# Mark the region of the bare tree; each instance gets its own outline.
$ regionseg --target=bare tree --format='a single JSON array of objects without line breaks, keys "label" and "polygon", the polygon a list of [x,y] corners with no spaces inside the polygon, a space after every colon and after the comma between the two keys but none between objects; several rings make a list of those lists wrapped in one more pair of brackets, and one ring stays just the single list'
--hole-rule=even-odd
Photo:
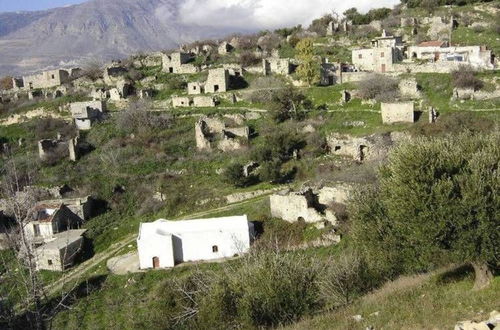
[{"label": "bare tree", "polygon": [[[74,292],[79,279],[74,279],[74,286],[64,287],[67,279],[64,275],[60,280],[64,289],[56,299],[50,301],[50,295],[43,281],[37,268],[37,257],[40,252],[35,245],[34,241],[25,229],[32,219],[35,211],[36,198],[33,194],[27,193],[23,189],[34,182],[34,170],[30,163],[22,165],[10,159],[5,167],[4,179],[2,183],[2,193],[6,205],[8,205],[7,213],[15,222],[6,231],[8,244],[13,253],[11,258],[7,258],[2,254],[0,260],[0,267],[5,273],[1,275],[6,279],[10,289],[4,298],[10,307],[0,313],[0,324],[5,323],[12,327],[27,326],[32,329],[45,329],[47,322],[51,320],[57,311],[66,307],[65,303]],[[64,251],[62,269],[66,266],[63,261],[72,259],[75,255],[66,255],[66,253],[78,253],[78,251]]]}]

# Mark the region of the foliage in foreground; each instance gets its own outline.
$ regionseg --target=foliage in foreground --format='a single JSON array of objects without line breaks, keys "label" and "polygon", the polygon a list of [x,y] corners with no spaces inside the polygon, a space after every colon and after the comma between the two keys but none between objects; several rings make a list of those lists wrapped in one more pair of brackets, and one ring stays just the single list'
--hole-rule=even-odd
[{"label": "foliage in foreground", "polygon": [[499,265],[498,257],[500,253],[498,243],[500,239],[498,228],[500,224],[500,173],[498,168],[500,157],[499,135],[497,131],[489,135],[473,135],[465,133],[455,137],[450,136],[438,139],[422,138],[401,146],[392,153],[386,166],[379,173],[379,187],[370,189],[356,195],[351,206],[353,234],[357,245],[370,255],[369,260],[384,264],[387,268],[388,274],[425,271],[448,262],[470,262],[476,271],[476,288],[486,286],[492,277],[491,269]]}]

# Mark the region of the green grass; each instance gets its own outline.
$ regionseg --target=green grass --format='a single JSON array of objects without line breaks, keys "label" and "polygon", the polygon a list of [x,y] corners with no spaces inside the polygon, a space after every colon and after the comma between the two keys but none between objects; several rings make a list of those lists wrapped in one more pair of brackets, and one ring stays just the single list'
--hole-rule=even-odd
[{"label": "green grass", "polygon": [[[353,305],[300,322],[285,329],[364,329],[372,325],[375,329],[452,329],[458,321],[473,319],[479,321],[488,320],[490,311],[500,309],[500,277],[496,277],[489,288],[481,291],[472,291],[473,281],[473,273],[466,271],[445,275],[434,275],[430,279],[402,278],[373,294],[367,296],[354,303]],[[357,322],[351,317],[355,315],[362,315],[363,321]],[[379,311],[379,316],[371,314]]]}]

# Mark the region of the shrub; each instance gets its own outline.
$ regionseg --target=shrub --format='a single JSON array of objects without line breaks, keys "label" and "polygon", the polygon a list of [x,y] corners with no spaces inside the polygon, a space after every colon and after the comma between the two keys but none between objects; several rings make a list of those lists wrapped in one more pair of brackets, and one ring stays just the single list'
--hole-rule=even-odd
[{"label": "shrub", "polygon": [[224,181],[235,186],[236,187],[244,187],[250,184],[250,178],[245,176],[244,173],[244,166],[240,163],[233,163],[226,167],[226,168],[223,175]]},{"label": "shrub", "polygon": [[260,63],[260,59],[256,56],[254,52],[250,51],[247,50],[242,52],[239,57],[239,64],[244,67],[249,67]]},{"label": "shrub", "polygon": [[347,251],[339,256],[331,258],[327,261],[321,277],[320,286],[321,295],[328,309],[334,308],[350,304],[355,298],[363,293],[369,286],[364,275],[367,268],[362,257],[354,251]]},{"label": "shrub", "polygon": [[86,77],[94,81],[100,78],[102,78],[103,72],[103,63],[97,60],[90,60],[86,62],[85,62],[82,67],[82,76]]},{"label": "shrub", "polygon": [[278,90],[274,93],[270,106],[269,106],[272,118],[279,123],[290,119],[299,120],[303,120],[306,115],[306,111],[311,107],[311,103],[301,91],[293,87],[288,87],[284,89]]},{"label": "shrub", "polygon": [[483,87],[483,83],[476,75],[476,71],[470,66],[462,66],[457,70],[453,71],[452,74],[453,86],[456,88],[464,88],[478,90]]},{"label": "shrub", "polygon": [[128,109],[121,113],[117,120],[117,127],[121,130],[127,133],[138,133],[142,132],[146,133],[152,129],[164,129],[170,127],[172,121],[170,115],[162,114],[158,115],[153,113],[150,111],[151,105],[146,101],[141,100],[141,101],[130,103]]},{"label": "shrub", "polygon": [[8,90],[12,88],[13,88],[13,86],[12,77],[8,76],[7,76],[0,79],[0,90]]},{"label": "shrub", "polygon": [[378,74],[374,74],[368,78],[358,83],[359,96],[364,99],[374,99],[380,102],[391,101],[395,100],[399,95],[399,86],[398,81],[392,78],[382,75]]}]

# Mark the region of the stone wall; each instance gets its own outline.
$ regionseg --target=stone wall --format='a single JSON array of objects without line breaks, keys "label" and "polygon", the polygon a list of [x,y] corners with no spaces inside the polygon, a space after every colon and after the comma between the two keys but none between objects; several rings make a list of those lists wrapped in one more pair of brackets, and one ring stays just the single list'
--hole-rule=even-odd
[{"label": "stone wall", "polygon": [[376,134],[364,137],[358,137],[336,133],[331,133],[327,138],[327,143],[331,154],[347,157],[359,162],[385,159],[389,148],[394,144],[390,134]]},{"label": "stone wall", "polygon": [[282,219],[288,222],[295,222],[302,221],[308,223],[314,223],[326,221],[336,224],[336,217],[329,211],[321,210],[321,206],[318,201],[318,197],[311,189],[307,189],[299,192],[292,192],[288,190],[277,193],[270,196],[270,202],[271,214],[273,217]]},{"label": "stone wall", "polygon": [[264,75],[268,75],[273,73],[275,74],[288,75],[292,73],[292,66],[290,60],[290,59],[273,58],[263,59],[263,73]]},{"label": "stone wall", "polygon": [[205,93],[211,93],[226,92],[229,88],[229,71],[223,68],[218,68],[220,69],[215,69],[209,70],[208,78],[205,84]]},{"label": "stone wall", "polygon": [[23,82],[24,88],[29,89],[39,89],[50,88],[59,86],[64,83],[69,82],[70,74],[65,70],[52,70],[37,74],[23,77]]},{"label": "stone wall", "polygon": [[193,99],[193,106],[196,107],[215,107],[216,105],[216,103],[214,97],[208,96],[195,96]]},{"label": "stone wall", "polygon": [[181,107],[190,107],[191,105],[191,101],[189,97],[172,97],[172,105],[174,108]]},{"label": "stone wall", "polygon": [[382,120],[384,124],[403,123],[414,123],[414,102],[399,102],[397,103],[382,103],[381,108]]},{"label": "stone wall", "polygon": [[415,78],[409,78],[407,79],[402,79],[399,83],[399,90],[401,95],[406,98],[416,99],[421,97],[421,96],[417,82]]},{"label": "stone wall", "polygon": [[165,54],[162,55],[162,67],[163,71],[167,73],[182,74],[192,74],[200,72],[200,68],[190,63],[189,63],[193,58],[192,54],[186,53],[177,52],[169,55]]}]

